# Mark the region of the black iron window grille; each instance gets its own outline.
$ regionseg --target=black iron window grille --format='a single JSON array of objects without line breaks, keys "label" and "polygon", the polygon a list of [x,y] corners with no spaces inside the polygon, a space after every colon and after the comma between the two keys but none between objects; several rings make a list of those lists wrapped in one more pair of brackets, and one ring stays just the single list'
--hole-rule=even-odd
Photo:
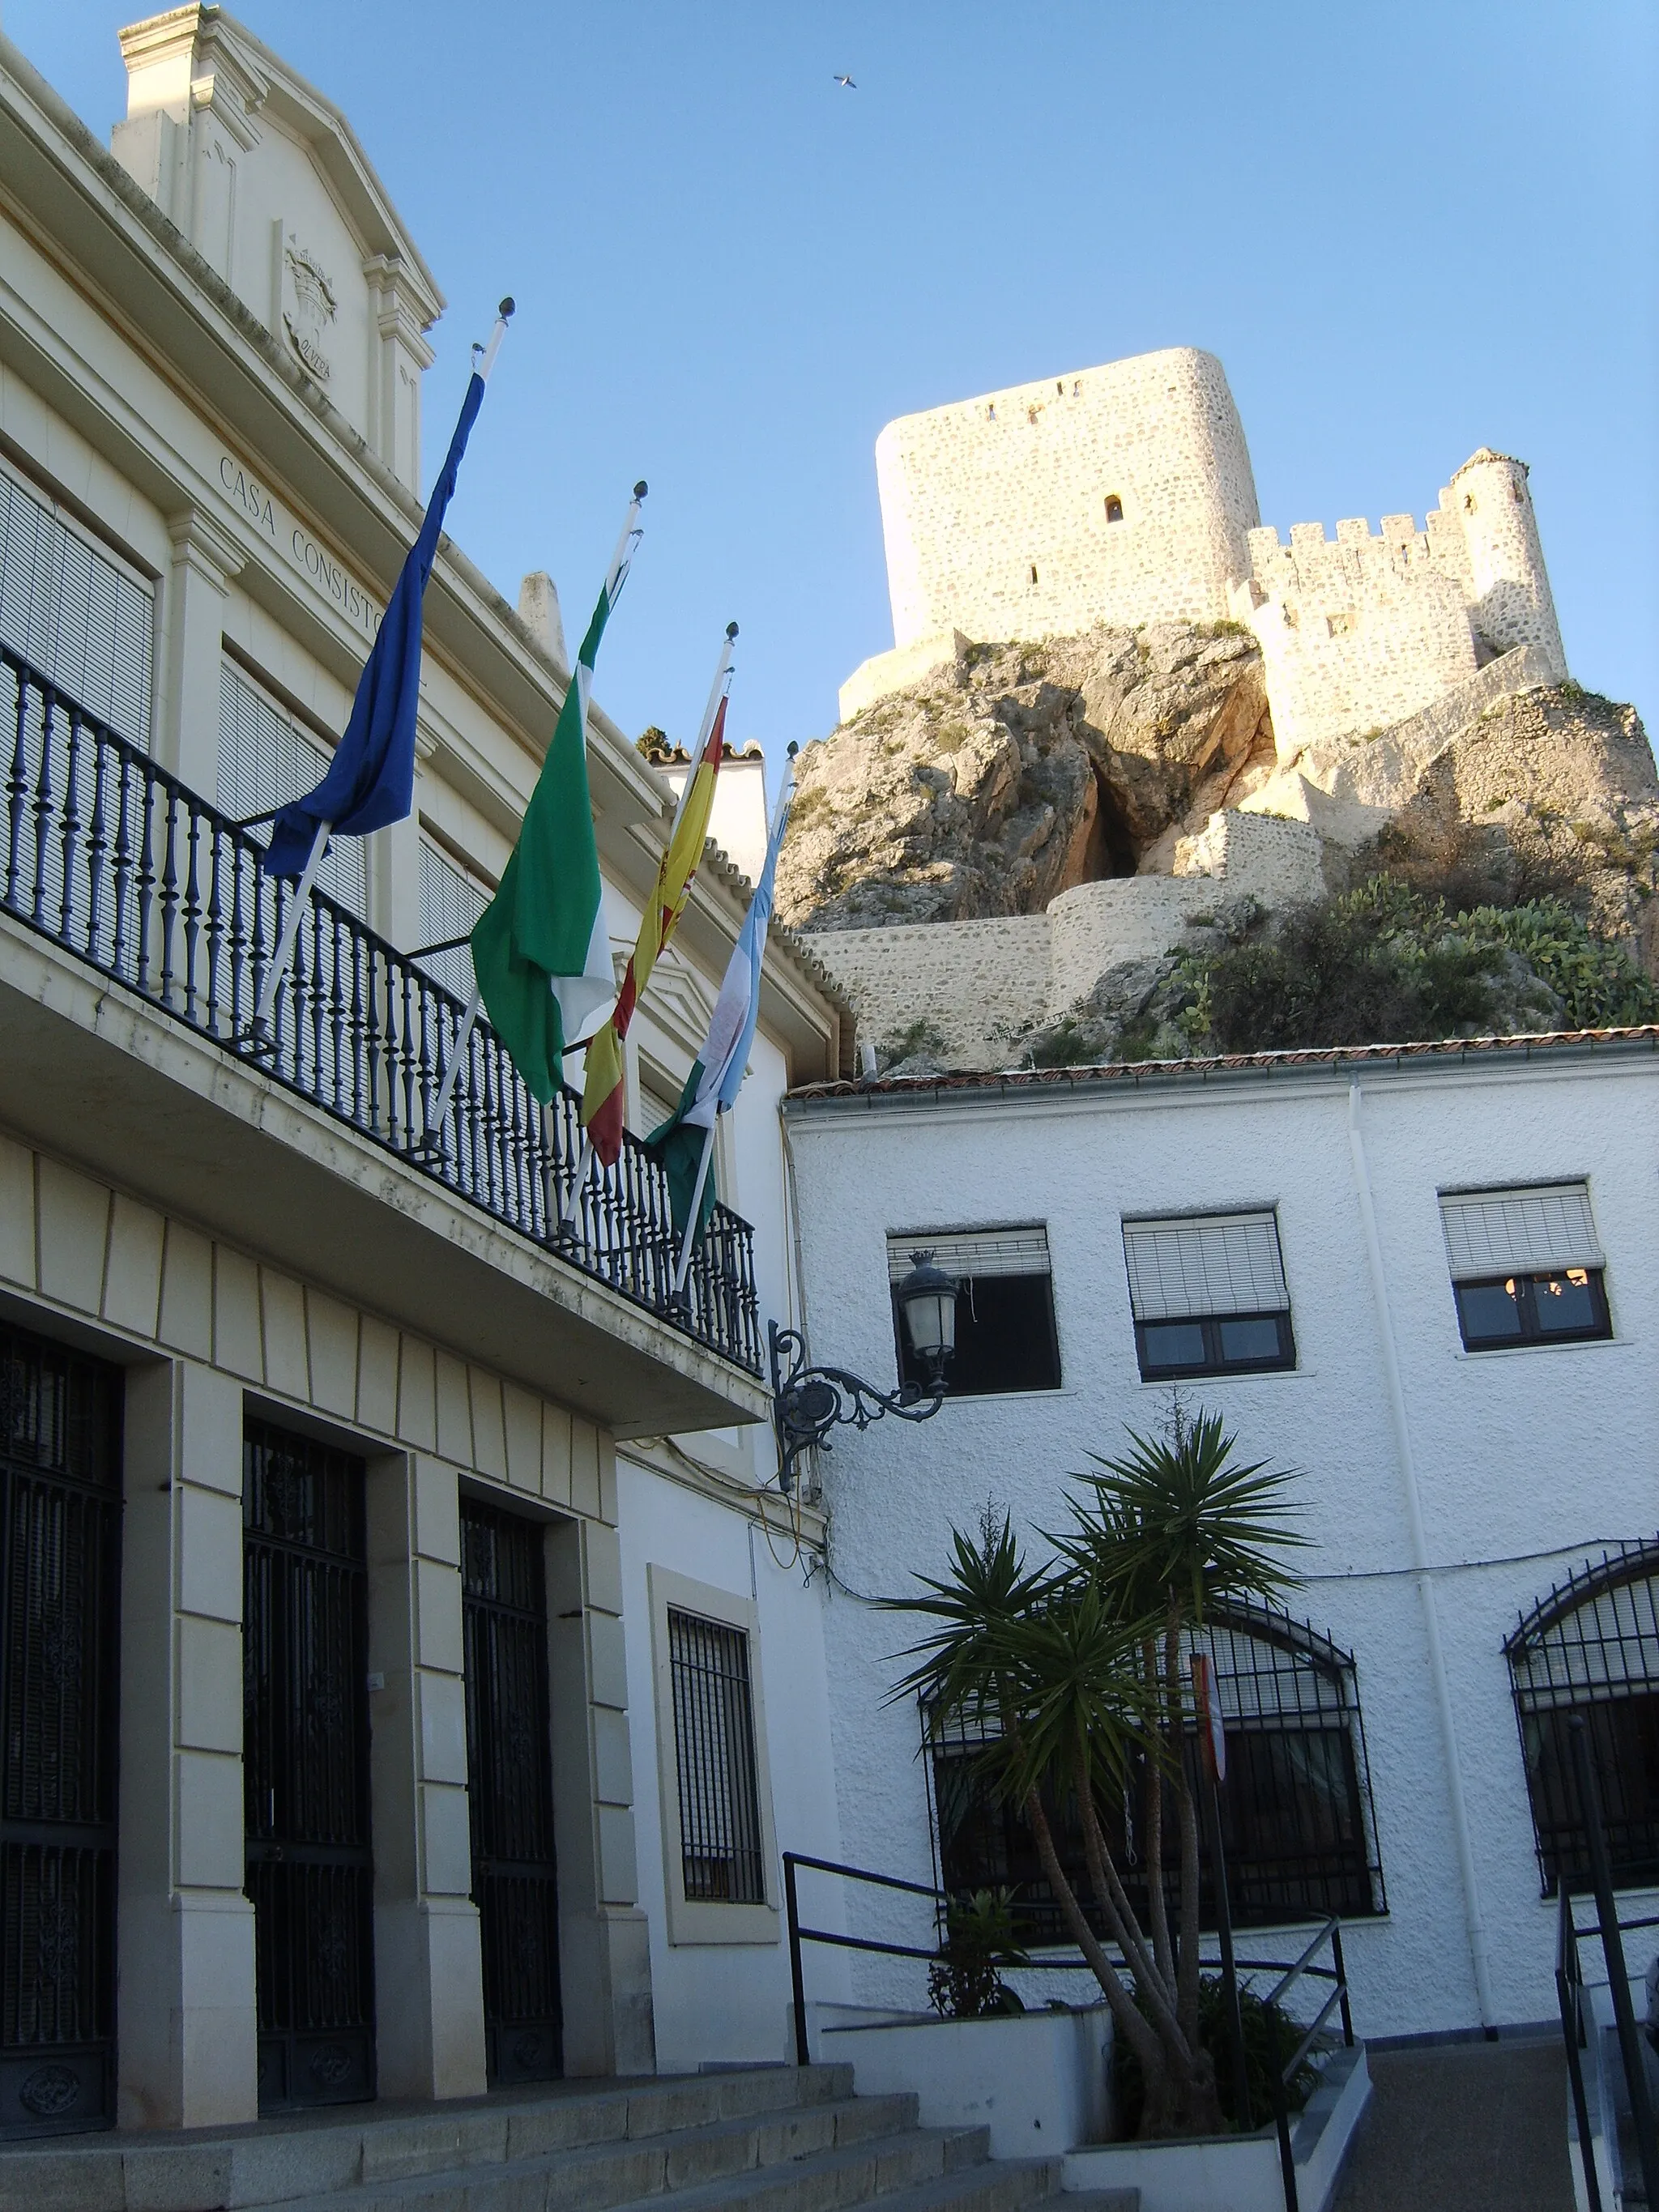
[{"label": "black iron window grille", "polygon": [[[615,1168],[587,1176],[580,1198],[581,1239],[560,1239],[559,1221],[581,1153],[579,1094],[566,1085],[548,1109],[538,1107],[487,1022],[477,1022],[468,1041],[448,1121],[428,1149],[428,1119],[464,1018],[462,1002],[331,897],[314,893],[273,1012],[269,1052],[252,1064],[490,1216],[754,1374],[761,1372],[762,1350],[750,1226],[720,1204],[692,1260],[681,1299],[672,1284],[678,1252],[665,1177],[653,1156],[630,1133]],[[294,889],[264,875],[263,848],[0,641],[0,908],[237,1057],[249,1057],[249,1028]]]},{"label": "black iron window grille", "polygon": [[[1214,1667],[1226,1730],[1227,1774],[1218,1796],[1230,1901],[1237,1924],[1260,1926],[1335,1915],[1344,1918],[1379,1915],[1387,1911],[1353,1659],[1308,1626],[1259,1607],[1218,1607],[1191,1647],[1209,1651]],[[982,1715],[922,1711],[939,1886],[952,1893],[1003,1885],[1012,1888],[1030,1942],[1067,1943],[1069,1930],[1042,1870],[1027,1823],[994,1791],[981,1757],[994,1732]],[[1097,1810],[1132,1903],[1144,1915],[1149,1887],[1139,1776]],[[1076,1803],[1057,1795],[1047,1805],[1062,1867],[1098,1929]],[[1164,1883],[1171,1910],[1176,1903],[1177,1850],[1167,1799]],[[1201,1852],[1201,1905],[1207,1926],[1213,1922],[1207,1855]],[[1196,1734],[1188,1735],[1188,1774],[1196,1778]]]},{"label": "black iron window grille", "polygon": [[562,2018],[543,1528],[465,1498],[461,1506],[464,1656],[472,1889],[480,1913],[488,2072],[492,2083],[555,2078],[562,2068]]},{"label": "black iron window grille", "polygon": [[1659,1539],[1626,1546],[1578,1569],[1522,1619],[1504,1647],[1510,1663],[1543,1892],[1553,1895],[1565,1878],[1571,1890],[1587,1887],[1590,1870],[1567,1723],[1573,1712],[1584,1717],[1601,1790],[1609,1856],[1618,1886],[1644,1888],[1659,1884]]},{"label": "black iron window grille", "polygon": [[765,1904],[766,1895],[749,1639],[742,1630],[670,1607],[667,1611],[684,1892],[687,1902]]},{"label": "black iron window grille", "polygon": [[118,1680],[120,1381],[118,1371],[15,1331],[0,1331],[0,2136],[31,2136],[110,2124],[114,2116],[116,1774]]},{"label": "black iron window grille", "polygon": [[368,1758],[365,1463],[350,1455],[261,1424],[248,1424],[244,1447],[244,1776],[246,1893],[254,1904],[259,2103],[263,2111],[365,2100],[374,2094],[373,1900]]}]

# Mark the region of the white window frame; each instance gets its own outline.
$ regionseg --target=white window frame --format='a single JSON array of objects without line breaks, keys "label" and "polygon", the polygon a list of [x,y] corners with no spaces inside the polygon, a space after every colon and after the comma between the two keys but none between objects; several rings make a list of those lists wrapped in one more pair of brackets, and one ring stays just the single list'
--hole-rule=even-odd
[{"label": "white window frame", "polygon": [[[762,1674],[758,1611],[752,1600],[710,1586],[653,1563],[647,1569],[651,1621],[659,1808],[668,1937],[671,1945],[770,1945],[781,1942],[777,1862]],[[742,1632],[747,1638],[756,1784],[759,1811],[764,1903],[729,1903],[687,1899],[684,1890],[678,1750],[668,1617],[670,1607]]]}]

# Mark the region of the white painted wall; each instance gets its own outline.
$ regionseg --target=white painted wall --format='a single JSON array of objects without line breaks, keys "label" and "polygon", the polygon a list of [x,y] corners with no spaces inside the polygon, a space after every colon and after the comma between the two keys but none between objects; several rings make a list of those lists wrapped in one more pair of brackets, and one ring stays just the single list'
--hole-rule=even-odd
[{"label": "white painted wall", "polygon": [[[1655,1334],[1659,1334],[1659,1059],[1541,1053],[1511,1061],[1409,1061],[1142,1086],[1061,1079],[1005,1100],[995,1091],[872,1095],[793,1108],[813,1352],[891,1386],[895,1372],[884,1250],[888,1229],[1047,1223],[1064,1380],[1058,1392],[949,1403],[933,1423],[839,1437],[823,1469],[839,1583],[871,1597],[904,1592],[910,1573],[941,1568],[951,1525],[969,1525],[988,1493],[1028,1527],[1054,1524],[1066,1473],[1158,1417],[1166,1393],[1139,1380],[1119,1225],[1121,1214],[1277,1206],[1299,1353],[1296,1370],[1191,1386],[1238,1427],[1243,1450],[1302,1469],[1306,1586],[1292,1607],[1356,1656],[1389,1913],[1349,1936],[1358,2026],[1369,2034],[1464,2027],[1478,2020],[1467,1896],[1459,1874],[1448,1761],[1437,1710],[1349,1139],[1349,1076],[1358,1081],[1375,1209],[1437,1599],[1497,2017],[1509,2022],[1552,2018],[1553,1907],[1541,1899],[1504,1641],[1519,1613],[1609,1542],[1654,1534]],[[1462,1352],[1439,1221],[1438,1188],[1589,1177],[1616,1332],[1613,1342],[1473,1355]],[[927,1881],[933,1862],[914,1709],[884,1704],[908,1624],[839,1593],[824,1614],[836,1770],[845,1849],[854,1862]],[[893,1973],[859,1973],[860,1993],[900,1994]]]},{"label": "white painted wall", "polygon": [[[678,1848],[678,1836],[665,1840],[659,1784],[647,1570],[653,1563],[754,1603],[759,1617],[757,1662],[765,1711],[773,1820],[777,1846],[833,1859],[841,1857],[837,1803],[830,1758],[822,1576],[810,1585],[788,1540],[778,1534],[775,1555],[750,1518],[624,1457],[618,1457],[618,1496],[640,1898],[649,1920],[658,2069],[665,2073],[723,2061],[781,2061],[793,2056],[790,1973],[780,1863],[768,1872],[778,1913],[779,1940],[773,1945],[673,1945],[668,1941],[664,1850]],[[846,1998],[849,1990],[838,1956],[819,1950],[812,1966],[814,1994]],[[814,1903],[818,1925],[838,1926],[828,1903]],[[775,1502],[771,1517],[781,1531],[785,1516]]]}]

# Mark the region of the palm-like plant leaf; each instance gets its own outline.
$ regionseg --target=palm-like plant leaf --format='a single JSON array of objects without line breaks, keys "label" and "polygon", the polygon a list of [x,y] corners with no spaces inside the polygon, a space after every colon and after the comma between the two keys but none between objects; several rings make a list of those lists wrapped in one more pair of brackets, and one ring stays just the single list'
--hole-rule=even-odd
[{"label": "palm-like plant leaf", "polygon": [[1148,1613],[1177,1593],[1194,1621],[1201,1621],[1207,1597],[1270,1598],[1294,1578],[1279,1555],[1308,1540],[1290,1525],[1286,1490],[1296,1472],[1232,1459],[1237,1435],[1227,1432],[1219,1413],[1204,1413],[1174,1442],[1130,1432],[1131,1451],[1121,1460],[1091,1455],[1099,1473],[1084,1476],[1094,1492],[1093,1505],[1073,1505],[1077,1528],[1054,1541],[1074,1569],[1088,1569],[1120,1588],[1126,1608]]}]

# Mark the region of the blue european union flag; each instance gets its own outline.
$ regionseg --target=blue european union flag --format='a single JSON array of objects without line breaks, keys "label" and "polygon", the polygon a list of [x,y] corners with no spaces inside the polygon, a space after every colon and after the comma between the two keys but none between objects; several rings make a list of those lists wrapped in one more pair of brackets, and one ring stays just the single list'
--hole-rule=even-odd
[{"label": "blue european union flag", "polygon": [[298,878],[305,869],[319,823],[330,823],[335,834],[363,835],[404,818],[412,808],[424,592],[465,445],[484,396],[485,379],[474,371],[445,462],[427,507],[419,534],[404,564],[360,680],[349,723],[322,782],[307,796],[278,811],[265,860],[267,874]]}]

